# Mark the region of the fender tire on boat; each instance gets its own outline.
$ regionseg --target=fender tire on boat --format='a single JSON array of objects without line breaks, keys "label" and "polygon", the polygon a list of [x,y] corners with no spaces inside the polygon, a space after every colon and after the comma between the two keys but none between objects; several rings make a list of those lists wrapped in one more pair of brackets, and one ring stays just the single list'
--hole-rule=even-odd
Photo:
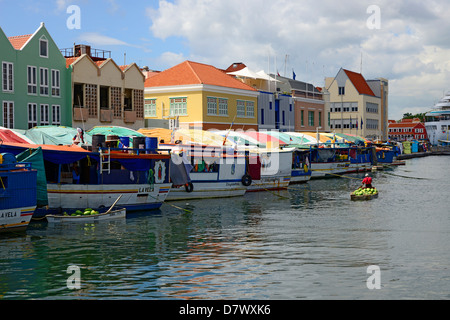
[{"label": "fender tire on boat", "polygon": [[185,188],[186,192],[190,193],[193,192],[194,188],[193,184],[191,183],[193,182],[189,182],[189,183],[185,185]]},{"label": "fender tire on boat", "polygon": [[250,186],[252,182],[252,178],[248,175],[247,174],[243,176],[241,180],[241,181],[243,185],[248,187],[249,186]]}]

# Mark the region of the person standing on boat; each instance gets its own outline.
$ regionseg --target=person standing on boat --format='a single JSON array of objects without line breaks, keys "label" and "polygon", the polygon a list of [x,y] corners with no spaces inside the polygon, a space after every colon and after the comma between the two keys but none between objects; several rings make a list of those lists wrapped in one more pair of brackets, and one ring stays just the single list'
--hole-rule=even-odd
[{"label": "person standing on boat", "polygon": [[369,174],[366,174],[364,179],[363,179],[361,187],[366,188],[373,188],[372,183],[372,179]]},{"label": "person standing on boat", "polygon": [[78,163],[74,163],[72,172],[73,180],[73,184],[79,184],[80,182],[80,169],[77,164]]},{"label": "person standing on boat", "polygon": [[84,138],[84,132],[81,128],[77,128],[77,133],[73,138],[73,144],[75,145],[79,145],[81,141],[82,145],[83,144],[85,143]]}]

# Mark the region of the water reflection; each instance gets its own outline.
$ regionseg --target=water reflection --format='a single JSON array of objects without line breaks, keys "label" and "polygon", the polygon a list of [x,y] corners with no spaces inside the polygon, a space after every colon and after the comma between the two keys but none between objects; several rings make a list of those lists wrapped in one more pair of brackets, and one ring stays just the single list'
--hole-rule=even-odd
[{"label": "water reflection", "polygon": [[[448,159],[440,157],[408,160],[407,165],[390,171],[373,173],[375,186],[381,191],[378,199],[366,202],[350,202],[350,192],[360,185],[362,173],[339,179],[315,180],[303,185],[296,185],[284,191],[250,193],[243,197],[203,201],[175,202],[173,206],[166,204],[158,211],[128,215],[128,219],[91,224],[51,225],[43,222],[33,223],[25,234],[0,238],[0,296],[5,299],[102,299],[334,299],[349,299],[448,298],[448,268],[450,257],[446,245],[450,240],[450,225],[447,201],[450,173]],[[370,265],[379,265],[382,271],[382,289],[375,292],[367,289],[365,282],[368,276],[365,269]],[[66,285],[68,265],[78,265],[81,269],[82,290],[69,290]],[[427,180],[405,178],[401,176],[428,178]],[[190,213],[178,208],[188,209]]]}]

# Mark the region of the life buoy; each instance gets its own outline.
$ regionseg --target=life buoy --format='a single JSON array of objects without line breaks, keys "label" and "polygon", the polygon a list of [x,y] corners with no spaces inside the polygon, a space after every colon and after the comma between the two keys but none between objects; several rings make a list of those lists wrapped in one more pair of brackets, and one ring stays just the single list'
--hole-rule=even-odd
[{"label": "life buoy", "polygon": [[190,193],[193,192],[194,188],[193,184],[191,183],[193,182],[190,182],[186,184],[185,187],[186,192]]},{"label": "life buoy", "polygon": [[243,176],[241,180],[241,181],[243,185],[248,187],[249,186],[250,186],[252,182],[252,178],[248,175],[247,174]]}]

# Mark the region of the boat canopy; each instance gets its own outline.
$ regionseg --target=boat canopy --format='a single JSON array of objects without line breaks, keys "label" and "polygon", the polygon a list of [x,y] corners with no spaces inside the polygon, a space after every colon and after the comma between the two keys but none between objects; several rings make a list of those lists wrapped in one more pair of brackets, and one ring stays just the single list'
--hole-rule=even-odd
[{"label": "boat canopy", "polygon": [[115,135],[121,137],[130,137],[134,136],[139,137],[144,137],[146,136],[142,133],[137,131],[129,128],[118,126],[96,126],[86,132],[88,135],[92,136],[96,134],[101,134],[106,136],[111,135]]},{"label": "boat canopy", "polygon": [[[77,129],[69,127],[61,126],[36,126],[23,132],[23,135],[33,142],[32,143],[39,145],[45,144],[46,145],[71,145],[73,142],[73,138],[77,133]],[[85,144],[92,144],[92,137],[86,134],[84,136]]]},{"label": "boat canopy", "polygon": [[224,137],[226,136],[228,140],[235,144],[239,146],[243,146],[256,147],[265,148],[266,145],[253,138],[246,135],[245,135],[243,131],[221,130],[223,131],[214,131],[218,134]]},{"label": "boat canopy", "polygon": [[290,136],[294,136],[300,138],[302,144],[312,145],[313,144],[317,144],[318,142],[316,138],[306,134],[299,132],[285,132]]},{"label": "boat canopy", "polygon": [[288,133],[276,131],[267,131],[266,133],[282,141],[288,145],[288,146],[293,147],[299,148],[306,149],[310,148],[311,145],[310,140],[307,140],[302,137],[293,135],[291,135]]},{"label": "boat canopy", "polygon": [[281,146],[285,146],[288,144],[281,140],[268,134],[264,132],[252,131],[244,131],[243,134],[257,140],[258,141],[266,145],[266,148],[277,148]]},{"label": "boat canopy", "polygon": [[21,130],[11,129],[3,127],[0,127],[0,138],[3,142],[10,143],[8,142],[19,143],[33,143],[33,141],[26,137],[23,133],[26,130]]},{"label": "boat canopy", "polygon": [[165,144],[173,143],[178,140],[182,141],[183,144],[189,144],[204,145],[221,147],[222,146],[233,146],[234,144],[226,139],[221,135],[216,132],[196,129],[181,129],[173,130],[161,128],[156,128],[150,129],[142,128],[137,131],[143,134],[148,137],[157,137],[160,144],[162,139]]}]

